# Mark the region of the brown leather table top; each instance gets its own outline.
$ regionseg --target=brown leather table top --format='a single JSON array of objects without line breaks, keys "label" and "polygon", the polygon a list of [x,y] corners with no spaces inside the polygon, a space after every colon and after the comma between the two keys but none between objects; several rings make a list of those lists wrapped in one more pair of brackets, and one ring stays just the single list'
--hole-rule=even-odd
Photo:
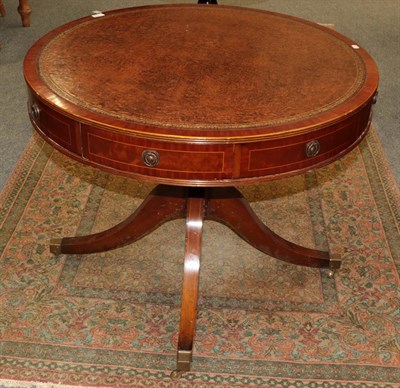
[{"label": "brown leather table top", "polygon": [[308,119],[334,109],[354,97],[363,85],[366,77],[365,66],[357,48],[353,48],[350,41],[343,40],[335,33],[325,28],[283,15],[245,8],[214,6],[179,6],[139,7],[110,13],[103,17],[87,19],[75,24],[44,44],[38,60],[39,74],[43,81],[54,94],[80,107],[107,117],[158,127],[226,130],[272,126]]}]

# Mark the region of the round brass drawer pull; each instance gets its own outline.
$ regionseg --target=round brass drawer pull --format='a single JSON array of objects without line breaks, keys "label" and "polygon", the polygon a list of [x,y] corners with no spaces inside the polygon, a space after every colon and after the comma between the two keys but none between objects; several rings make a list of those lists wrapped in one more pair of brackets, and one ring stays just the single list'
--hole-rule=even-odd
[{"label": "round brass drawer pull", "polygon": [[306,153],[307,157],[315,157],[320,151],[320,143],[316,140],[312,140],[306,144]]},{"label": "round brass drawer pull", "polygon": [[35,119],[39,119],[40,114],[40,110],[39,106],[35,103],[34,102],[31,106],[31,114]]},{"label": "round brass drawer pull", "polygon": [[158,152],[154,150],[146,150],[142,152],[142,160],[145,165],[149,167],[155,167],[159,164],[160,160],[160,157]]}]

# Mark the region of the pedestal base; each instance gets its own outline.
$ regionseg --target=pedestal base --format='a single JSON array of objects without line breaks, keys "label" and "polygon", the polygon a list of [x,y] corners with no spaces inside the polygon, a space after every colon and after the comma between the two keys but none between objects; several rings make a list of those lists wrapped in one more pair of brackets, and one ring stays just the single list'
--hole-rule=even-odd
[{"label": "pedestal base", "polygon": [[309,267],[328,268],[332,271],[339,268],[341,263],[340,258],[327,252],[306,248],[295,244],[284,239],[264,225],[238,190],[232,187],[224,188],[190,188],[158,185],[148,196],[135,212],[123,222],[105,231],[86,236],[64,238],[59,240],[52,240],[50,244],[51,253],[86,254],[100,252],[117,248],[135,242],[164,223],[173,219],[186,217],[186,228],[182,298],[177,360],[177,368],[170,377],[179,377],[182,372],[190,370],[197,312],[197,306],[203,224],[205,219],[213,220],[226,225],[251,245],[263,252],[280,260]]}]

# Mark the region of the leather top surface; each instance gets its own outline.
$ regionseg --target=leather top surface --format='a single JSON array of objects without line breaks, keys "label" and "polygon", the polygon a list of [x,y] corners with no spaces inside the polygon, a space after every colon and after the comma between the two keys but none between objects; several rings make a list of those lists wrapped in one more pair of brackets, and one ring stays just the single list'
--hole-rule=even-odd
[{"label": "leather top surface", "polygon": [[350,43],[341,39],[327,29],[282,15],[244,8],[205,5],[183,6],[172,6],[132,8],[110,13],[102,17],[86,19],[61,32],[45,44],[37,60],[38,71],[42,79],[55,94],[78,106],[103,115],[145,125],[178,128],[217,129],[230,129],[272,126],[309,118],[330,110],[350,99],[363,85],[366,70],[362,59]]}]

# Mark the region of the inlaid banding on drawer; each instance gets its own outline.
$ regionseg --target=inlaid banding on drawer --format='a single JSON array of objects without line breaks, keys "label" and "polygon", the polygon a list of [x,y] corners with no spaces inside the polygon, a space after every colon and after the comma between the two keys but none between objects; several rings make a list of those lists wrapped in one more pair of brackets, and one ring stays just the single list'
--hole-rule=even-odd
[{"label": "inlaid banding on drawer", "polygon": [[30,108],[29,112],[31,120],[34,125],[42,136],[60,150],[64,149],[78,156],[81,156],[80,133],[80,126],[76,121],[52,109],[30,94],[29,103]]},{"label": "inlaid banding on drawer", "polygon": [[72,120],[69,120],[64,117],[59,118],[52,112],[48,110],[42,106],[39,106],[39,110],[38,117],[33,120],[40,128],[44,132],[49,135],[49,137],[59,144],[67,147],[69,150],[73,144],[73,138],[74,124]]},{"label": "inlaid banding on drawer", "polygon": [[[271,170],[279,168],[281,172],[302,168],[313,165],[338,153],[350,147],[357,140],[365,128],[355,121],[339,126],[335,129],[301,138],[293,139],[291,143],[285,144],[283,140],[260,143],[254,146],[244,147],[243,161],[247,161],[247,165],[244,170],[249,174],[258,173],[264,174]],[[318,151],[315,155],[307,154],[307,145],[314,142],[318,144]]]},{"label": "inlaid banding on drawer", "polygon": [[[153,142],[151,145],[141,144],[140,140],[135,144],[113,139],[106,138],[92,133],[87,133],[87,157],[91,160],[104,160],[111,161],[118,165],[121,169],[129,169],[133,167],[153,169],[166,171],[181,172],[204,173],[223,173],[225,166],[225,155],[223,151],[202,151],[193,149],[187,150],[183,150],[171,149],[171,143],[162,148],[161,142]],[[159,162],[156,167],[149,167],[143,162],[142,153],[149,149],[157,151],[159,155]]]}]

